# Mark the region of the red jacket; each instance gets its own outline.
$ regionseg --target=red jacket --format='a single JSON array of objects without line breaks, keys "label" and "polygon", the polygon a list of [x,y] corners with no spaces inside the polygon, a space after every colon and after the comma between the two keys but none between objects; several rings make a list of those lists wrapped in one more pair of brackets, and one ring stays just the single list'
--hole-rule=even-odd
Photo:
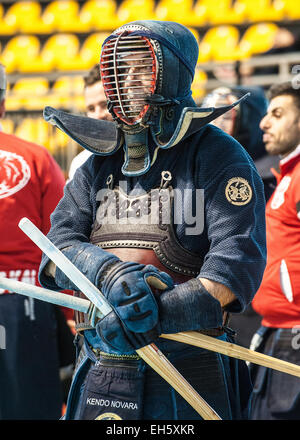
[{"label": "red jacket", "polygon": [[[37,277],[41,256],[41,251],[21,230],[17,225],[22,217],[28,218],[46,235],[50,228],[50,215],[62,196],[65,183],[65,178],[59,166],[45,148],[23,140],[15,136],[0,132],[0,238],[1,242],[0,261],[0,275],[6,277],[29,283],[39,285]],[[70,312],[67,317],[72,317]]]},{"label": "red jacket", "polygon": [[300,145],[289,155],[280,161],[280,174],[273,170],[278,184],[266,207],[267,247],[268,254],[266,267],[261,285],[253,300],[253,307],[259,314],[263,316],[262,325],[269,327],[282,328],[290,328],[300,324]]}]

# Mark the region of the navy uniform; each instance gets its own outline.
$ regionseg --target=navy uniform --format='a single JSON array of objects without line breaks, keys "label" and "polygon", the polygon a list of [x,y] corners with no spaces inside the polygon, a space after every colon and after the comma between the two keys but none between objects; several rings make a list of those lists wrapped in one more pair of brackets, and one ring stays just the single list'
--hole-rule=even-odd
[{"label": "navy uniform", "polygon": [[[196,419],[201,417],[174,390],[137,356],[135,350],[154,341],[180,372],[224,420],[246,418],[251,387],[245,363],[209,351],[158,338],[160,334],[196,330],[224,340],[232,340],[224,319],[228,312],[241,312],[251,300],[261,281],[266,259],[263,185],[250,157],[235,140],[207,123],[225,110],[198,109],[191,97],[190,87],[198,55],[198,46],[192,34],[181,24],[166,22],[142,21],[123,26],[112,34],[103,45],[100,65],[103,84],[114,122],[92,120],[47,108],[44,116],[95,154],[76,172],[51,218],[52,227],[48,236],[79,269],[102,291],[114,308],[103,320],[91,324],[85,315],[77,314],[77,329],[84,334],[85,347],[79,358],[69,396],[66,419]],[[60,269],[51,270],[48,257],[44,256],[40,268],[40,282],[47,288],[77,290]],[[201,282],[201,277],[220,283],[234,292],[235,300],[223,309],[218,300],[209,293]],[[145,90],[148,76],[150,86]]]}]

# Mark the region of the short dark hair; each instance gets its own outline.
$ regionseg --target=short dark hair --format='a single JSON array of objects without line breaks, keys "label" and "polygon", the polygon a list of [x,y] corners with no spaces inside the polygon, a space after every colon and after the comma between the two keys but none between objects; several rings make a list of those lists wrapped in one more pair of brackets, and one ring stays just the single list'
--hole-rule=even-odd
[{"label": "short dark hair", "polygon": [[84,76],[84,87],[90,86],[96,83],[97,82],[101,81],[100,70],[100,66],[99,64],[95,64],[90,70],[86,76]]},{"label": "short dark hair", "polygon": [[290,80],[282,83],[271,86],[267,93],[267,97],[270,101],[274,98],[281,95],[288,95],[293,97],[296,106],[300,111],[300,89],[295,88]]}]

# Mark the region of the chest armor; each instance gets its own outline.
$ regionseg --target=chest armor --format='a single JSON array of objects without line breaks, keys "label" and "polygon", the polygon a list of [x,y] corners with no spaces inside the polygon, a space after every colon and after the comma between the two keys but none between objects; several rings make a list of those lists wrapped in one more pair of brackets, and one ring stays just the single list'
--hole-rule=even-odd
[{"label": "chest armor", "polygon": [[170,171],[163,171],[160,186],[149,191],[136,190],[128,194],[125,187],[118,186],[112,189],[112,177],[110,176],[107,182],[110,187],[98,194],[97,199],[100,203],[90,237],[91,243],[108,250],[123,260],[139,262],[145,264],[152,264],[171,275],[178,282],[182,282],[199,274],[203,261],[201,257],[184,248],[177,238],[174,229],[174,219],[176,222],[176,203],[174,203],[174,191],[171,185],[172,177]]},{"label": "chest armor", "polygon": [[[183,283],[199,274],[203,261],[201,257],[184,248],[177,238],[174,229],[174,217],[176,221],[176,203],[174,203],[174,190],[171,185],[172,177],[170,171],[163,171],[160,186],[149,191],[137,191],[129,193],[124,186],[113,187],[113,179],[110,175],[107,180],[107,188],[99,191],[96,198],[99,204],[90,237],[90,242],[112,253],[123,261],[132,261],[147,265],[151,264],[170,275],[177,284]],[[91,328],[86,315],[80,312],[75,312],[76,328],[80,331]],[[75,294],[82,296],[81,291]]]},{"label": "chest armor", "polygon": [[[113,189],[113,180],[111,175],[107,181],[108,188],[98,193],[97,200],[100,202],[90,237],[90,242],[102,248],[107,249],[123,261],[132,261],[147,265],[151,264],[155,266],[161,271],[167,272],[173,279],[176,284],[184,283],[199,274],[203,261],[202,257],[184,248],[178,240],[174,230],[174,219],[176,215],[176,203],[174,203],[174,190],[170,184],[172,177],[170,171],[163,171],[160,186],[149,191],[137,194],[128,194],[125,188],[118,186]],[[75,311],[76,328],[78,332],[92,328],[86,314]],[[201,330],[201,333],[216,336],[223,334],[223,328],[217,329]],[[226,325],[229,315],[224,311],[224,325]],[[77,296],[85,297],[81,292],[74,292]]]}]

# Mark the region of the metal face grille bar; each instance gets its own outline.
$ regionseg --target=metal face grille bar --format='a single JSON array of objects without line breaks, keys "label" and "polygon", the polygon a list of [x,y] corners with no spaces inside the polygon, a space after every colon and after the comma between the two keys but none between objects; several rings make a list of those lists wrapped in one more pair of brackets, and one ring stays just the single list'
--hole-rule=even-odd
[{"label": "metal face grille bar", "polygon": [[108,41],[102,49],[100,64],[100,69],[106,96],[112,106],[112,110],[118,118],[127,124],[132,125],[139,122],[147,111],[149,106],[144,99],[154,93],[156,82],[156,59],[154,50],[149,40],[145,37],[131,37],[129,32],[125,31]]}]

